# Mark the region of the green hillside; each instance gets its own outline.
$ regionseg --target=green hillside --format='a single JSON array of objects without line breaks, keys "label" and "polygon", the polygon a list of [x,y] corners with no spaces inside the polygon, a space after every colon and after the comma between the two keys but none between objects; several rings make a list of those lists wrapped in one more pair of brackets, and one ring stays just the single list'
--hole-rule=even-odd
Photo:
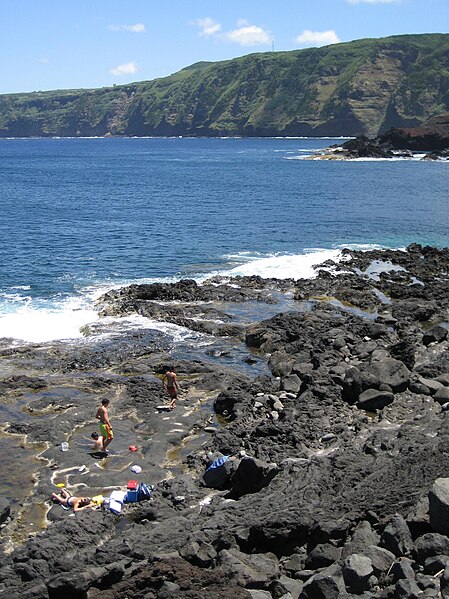
[{"label": "green hillside", "polygon": [[0,96],[0,136],[185,135],[312,135],[333,135],[378,134],[393,126],[416,126],[434,115],[449,111],[449,34],[398,35],[381,39],[368,39],[299,51],[258,53],[219,63],[199,62],[168,77],[151,81],[94,90],[64,90]]}]

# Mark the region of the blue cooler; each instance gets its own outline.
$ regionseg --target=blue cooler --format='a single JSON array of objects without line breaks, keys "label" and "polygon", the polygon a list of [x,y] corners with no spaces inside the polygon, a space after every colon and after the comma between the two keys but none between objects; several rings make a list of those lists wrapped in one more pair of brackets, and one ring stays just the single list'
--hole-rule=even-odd
[{"label": "blue cooler", "polygon": [[127,503],[133,503],[138,501],[138,493],[137,489],[128,489],[124,500]]}]

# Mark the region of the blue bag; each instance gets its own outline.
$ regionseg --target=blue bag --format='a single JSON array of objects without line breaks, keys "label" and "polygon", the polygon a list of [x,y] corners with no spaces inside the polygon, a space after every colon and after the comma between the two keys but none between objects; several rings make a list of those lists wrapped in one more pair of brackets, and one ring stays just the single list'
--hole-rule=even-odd
[{"label": "blue bag", "polygon": [[220,467],[221,466],[228,460],[230,456],[228,455],[223,455],[212,462],[212,464],[207,468],[206,472]]},{"label": "blue bag", "polygon": [[146,500],[151,498],[154,487],[155,486],[149,485],[149,486],[144,483],[140,483],[137,490],[138,501]]}]

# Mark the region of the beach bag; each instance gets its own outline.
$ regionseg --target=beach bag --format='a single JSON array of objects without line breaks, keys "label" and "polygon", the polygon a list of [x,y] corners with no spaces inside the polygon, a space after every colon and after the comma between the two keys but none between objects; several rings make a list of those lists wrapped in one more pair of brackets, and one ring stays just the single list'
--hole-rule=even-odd
[{"label": "beach bag", "polygon": [[223,465],[229,458],[231,456],[225,455],[222,456],[214,460],[211,465],[207,468],[206,472],[216,469]]},{"label": "beach bag", "polygon": [[113,500],[123,503],[126,493],[125,491],[113,490],[110,495],[110,499]]},{"label": "beach bag", "polygon": [[225,487],[229,480],[233,467],[233,462],[229,460],[230,456],[224,455],[214,460],[204,473],[202,478],[205,486],[211,488],[221,489]]},{"label": "beach bag", "polygon": [[138,500],[140,501],[145,500],[151,498],[154,487],[150,484],[149,486],[144,483],[140,483],[138,489]]},{"label": "beach bag", "polygon": [[124,500],[126,496],[126,492],[121,491],[117,490],[112,491],[108,500],[105,500],[105,503],[112,513],[119,515],[121,512]]},{"label": "beach bag", "polygon": [[109,501],[109,508],[111,512],[117,515],[119,515],[121,513],[122,507],[123,504],[117,500],[111,499]]}]

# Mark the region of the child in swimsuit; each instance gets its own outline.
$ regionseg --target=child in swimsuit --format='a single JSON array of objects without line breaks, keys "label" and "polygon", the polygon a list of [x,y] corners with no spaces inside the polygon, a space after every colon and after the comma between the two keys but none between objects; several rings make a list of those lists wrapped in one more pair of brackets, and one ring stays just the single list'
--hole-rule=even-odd
[{"label": "child in swimsuit", "polygon": [[94,431],[91,435],[92,440],[93,438],[94,444],[91,451],[95,452],[103,452],[104,441],[102,436],[95,432]]}]

